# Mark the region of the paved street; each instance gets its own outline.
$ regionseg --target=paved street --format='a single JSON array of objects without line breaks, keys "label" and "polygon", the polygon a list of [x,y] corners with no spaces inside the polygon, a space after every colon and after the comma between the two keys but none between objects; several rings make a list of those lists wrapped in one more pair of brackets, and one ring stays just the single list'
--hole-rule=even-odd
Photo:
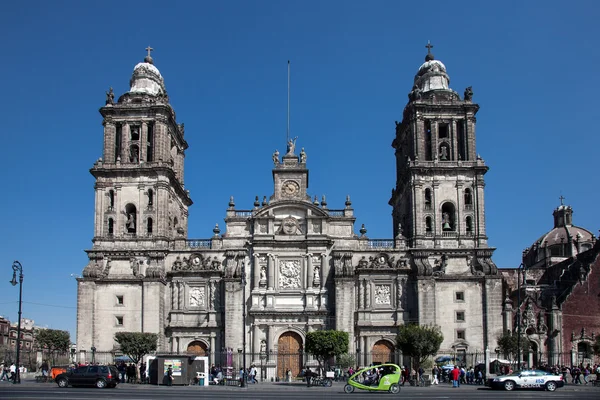
[{"label": "paved street", "polygon": [[[163,399],[174,398],[181,399],[194,398],[227,399],[242,396],[244,400],[255,399],[308,399],[359,399],[365,396],[395,396],[387,393],[367,393],[360,391],[350,394],[344,394],[342,383],[335,383],[332,388],[314,387],[308,388],[302,384],[280,384],[266,383],[250,386],[246,389],[235,387],[199,387],[195,386],[173,387],[122,384],[115,389],[75,388],[60,389],[57,385],[24,382],[22,385],[0,384],[0,398],[5,399],[102,399],[115,398],[138,399]],[[444,385],[426,388],[414,387],[403,387],[397,396],[412,399],[524,399],[596,399],[600,397],[600,388],[580,386],[568,386],[553,393],[542,391],[517,391],[513,392],[495,391],[482,387],[464,385],[457,389]]]}]

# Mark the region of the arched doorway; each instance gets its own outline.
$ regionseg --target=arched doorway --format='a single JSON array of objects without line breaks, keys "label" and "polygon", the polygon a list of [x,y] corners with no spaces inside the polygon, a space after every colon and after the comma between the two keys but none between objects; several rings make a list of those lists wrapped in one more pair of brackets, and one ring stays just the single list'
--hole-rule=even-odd
[{"label": "arched doorway", "polygon": [[285,378],[286,371],[290,368],[293,377],[298,376],[302,367],[302,355],[301,353],[303,349],[301,336],[297,333],[289,331],[282,334],[279,338],[278,342],[277,365],[277,374],[281,379]]},{"label": "arched doorway", "polygon": [[381,341],[376,342],[372,350],[372,362],[375,364],[392,362],[393,355],[394,351],[394,346],[387,341],[383,340],[379,340]]},{"label": "arched doorway", "polygon": [[206,356],[207,354],[207,346],[203,342],[197,341],[193,341],[188,345],[187,349],[187,353],[196,354],[194,355],[201,356]]}]

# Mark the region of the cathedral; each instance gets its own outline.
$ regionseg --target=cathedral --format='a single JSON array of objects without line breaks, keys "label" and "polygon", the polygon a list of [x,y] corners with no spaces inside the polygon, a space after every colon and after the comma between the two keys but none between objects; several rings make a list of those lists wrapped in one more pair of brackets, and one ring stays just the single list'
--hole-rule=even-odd
[{"label": "cathedral", "polygon": [[90,169],[95,181],[95,211],[93,245],[87,252],[90,260],[78,281],[77,346],[81,360],[91,359],[89,351],[119,353],[114,334],[123,330],[158,333],[160,353],[207,354],[217,363],[221,355],[242,352],[244,344],[249,363],[266,365],[269,377],[282,376],[286,368],[295,373],[314,360],[303,353],[306,334],[312,330],[333,329],[349,332],[351,350],[360,365],[388,361],[404,363],[394,344],[398,326],[409,323],[440,326],[444,339],[439,353],[462,356],[495,348],[497,336],[503,332],[503,280],[493,260],[486,233],[484,179],[488,167],[476,151],[476,117],[479,107],[473,100],[473,91],[468,87],[462,96],[452,89],[445,64],[435,59],[428,44],[428,52],[416,75],[401,120],[389,134],[396,161],[396,181],[390,197],[394,238],[370,239],[365,228],[355,228],[355,213],[350,198],[335,208],[308,192],[309,166],[304,148],[298,151],[295,138],[288,141],[286,154],[272,153],[273,194],[255,201],[251,208],[239,209],[232,197],[225,212],[225,226],[215,226],[211,239],[188,238],[188,209],[192,204],[191,193],[184,187],[184,163],[187,147],[184,124],[177,121],[163,79],[150,54],[134,67],[129,90],[116,99],[112,89],[106,94],[106,104],[100,108],[104,129],[103,154]]}]

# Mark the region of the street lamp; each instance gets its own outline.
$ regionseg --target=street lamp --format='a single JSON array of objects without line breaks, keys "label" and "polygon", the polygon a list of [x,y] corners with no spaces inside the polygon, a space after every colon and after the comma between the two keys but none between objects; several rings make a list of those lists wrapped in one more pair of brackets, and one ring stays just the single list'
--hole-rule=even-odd
[{"label": "street lamp", "polygon": [[242,326],[243,340],[243,373],[242,378],[241,387],[246,387],[246,382],[245,376],[246,378],[246,306],[245,302],[246,292],[246,278],[245,263],[246,262],[242,261],[241,268],[241,273],[242,295],[242,312],[243,322]]},{"label": "street lamp", "polygon": [[92,355],[92,364],[95,364],[95,357],[96,347],[94,346],[91,347]]},{"label": "street lamp", "polygon": [[10,282],[13,286],[17,286],[17,270],[19,273],[19,301],[18,316],[16,350],[16,375],[14,383],[21,383],[20,376],[20,353],[21,331],[22,298],[23,269],[23,268],[20,262],[15,260],[12,266],[13,272],[13,276]]}]

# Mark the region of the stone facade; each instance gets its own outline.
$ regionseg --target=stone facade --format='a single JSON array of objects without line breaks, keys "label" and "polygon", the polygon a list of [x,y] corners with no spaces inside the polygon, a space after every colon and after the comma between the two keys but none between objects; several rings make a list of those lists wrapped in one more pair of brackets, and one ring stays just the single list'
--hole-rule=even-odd
[{"label": "stone facade", "polygon": [[[312,198],[308,192],[308,168],[305,150],[296,151],[296,139],[289,140],[286,155],[273,154],[274,195],[255,202],[252,209],[241,210],[230,200],[223,231],[216,225],[212,239],[187,239],[187,214],[192,202],[183,182],[185,150],[184,125],[176,122],[161,75],[150,56],[135,67],[130,90],[115,101],[111,90],[100,112],[104,118],[104,155],[90,170],[96,179],[95,232],[92,249],[88,250],[90,261],[78,283],[77,347],[81,353],[94,346],[99,351],[115,351],[114,333],[120,331],[156,332],[160,337],[160,351],[210,353],[241,350],[244,336],[253,362],[267,362],[273,377],[286,365],[295,372],[304,360],[285,361],[283,354],[302,351],[306,333],[317,329],[339,329],[350,333],[351,345],[360,355],[360,365],[376,361],[399,361],[394,348],[397,326],[408,323],[440,325],[445,338],[440,353],[482,352],[495,346],[496,336],[502,331],[502,282],[487,244],[484,207],[484,176],[488,168],[475,151],[476,106],[469,87],[463,99],[449,87],[445,66],[429,53],[418,74],[393,142],[397,160],[397,181],[389,203],[393,209],[394,239],[370,239],[364,226],[355,233],[355,213],[349,196],[342,208],[329,209],[326,198]],[[242,326],[243,313],[247,313],[246,326]],[[247,278],[242,288],[242,274]]]}]

